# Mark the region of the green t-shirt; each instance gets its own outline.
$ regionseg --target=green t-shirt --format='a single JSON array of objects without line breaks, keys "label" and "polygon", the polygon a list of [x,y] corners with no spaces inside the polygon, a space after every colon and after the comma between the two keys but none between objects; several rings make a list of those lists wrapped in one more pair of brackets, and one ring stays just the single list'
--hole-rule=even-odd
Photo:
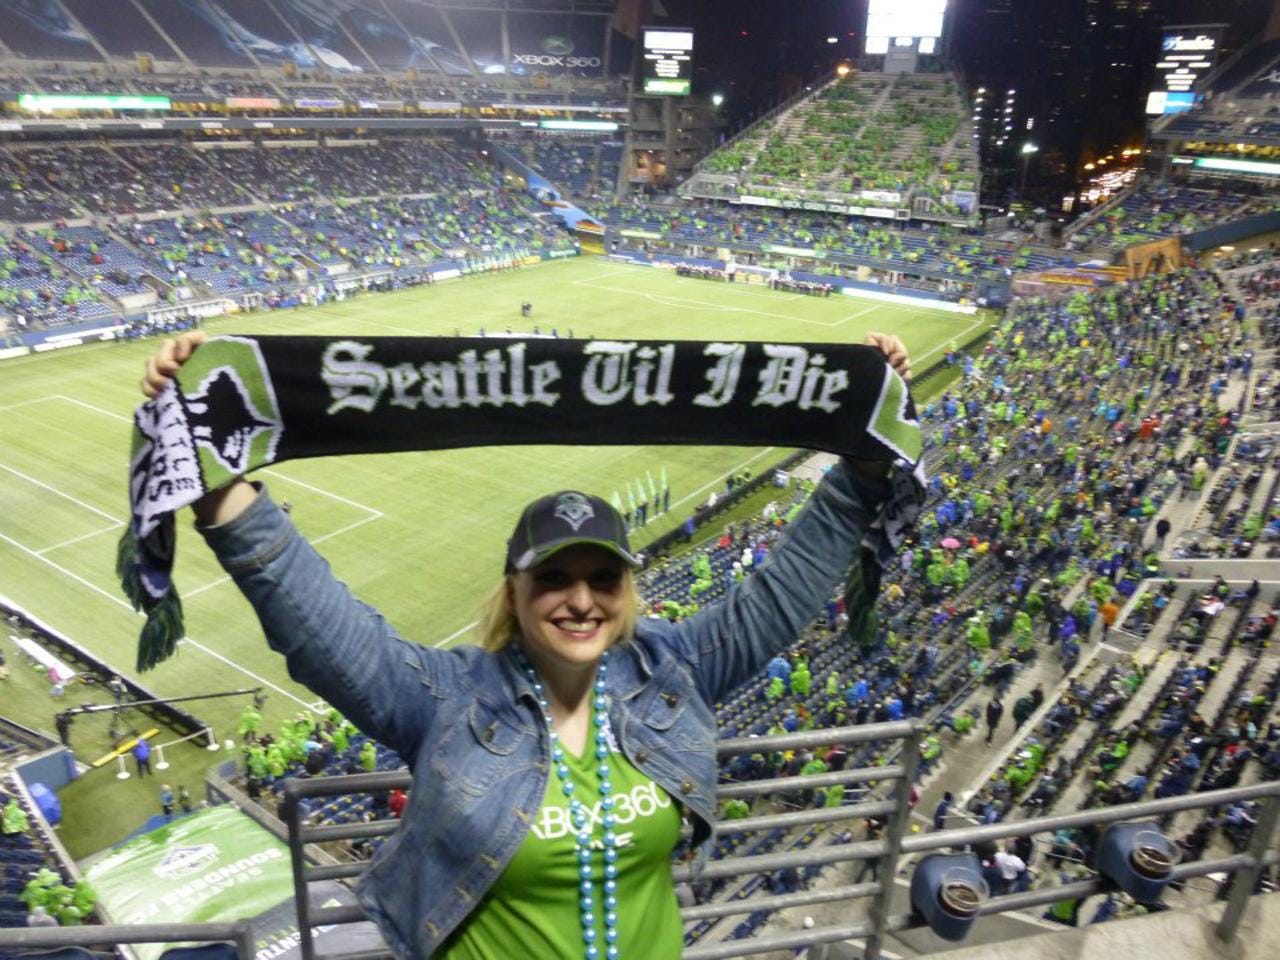
[{"label": "green t-shirt", "polygon": [[[579,960],[584,956],[576,843],[571,826],[569,802],[553,769],[537,818],[516,855],[476,909],[434,954],[434,960]],[[679,838],[681,819],[679,808],[662,788],[638,770],[618,751],[609,754],[616,823],[618,946],[622,958],[677,958],[683,950],[683,930],[671,875],[671,854]],[[588,741],[585,759],[565,751],[577,798],[588,810],[595,854],[592,862],[597,942],[602,958],[605,953],[603,916],[604,838],[593,740]]]}]

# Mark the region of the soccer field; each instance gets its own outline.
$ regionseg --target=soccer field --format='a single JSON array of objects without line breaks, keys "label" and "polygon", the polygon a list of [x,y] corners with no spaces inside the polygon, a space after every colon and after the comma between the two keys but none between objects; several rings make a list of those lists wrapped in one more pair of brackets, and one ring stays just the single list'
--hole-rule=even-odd
[{"label": "soccer field", "polygon": [[[636,536],[637,546],[677,524],[733,470],[768,467],[786,451],[736,448],[520,447],[303,461],[261,471],[274,496],[293,501],[293,518],[357,595],[380,608],[404,636],[439,648],[466,641],[478,602],[500,575],[505,540],[521,506],[534,496],[572,485],[608,496],[665,467],[672,492],[672,513]],[[125,481],[130,422],[143,360],[155,343],[103,343],[0,363],[0,592],[131,676],[140,619],[130,610],[113,576],[116,543],[127,512]],[[949,342],[971,338],[985,318],[839,296],[817,298],[705,281],[586,258],[322,306],[225,318],[208,324],[209,333],[363,335],[531,332],[534,326],[580,337],[730,339],[860,342],[869,329],[896,332],[907,342],[917,372],[934,363]],[[269,688],[268,724],[316,703],[313,695],[287,678],[282,660],[266,648],[253,613],[201,543],[187,516],[181,517],[176,581],[184,600],[188,635],[176,657],[140,679],[163,697],[259,685]],[[218,700],[191,705],[194,712],[228,735],[244,703]],[[41,704],[5,703],[4,714],[49,730],[52,707],[43,697]],[[533,302],[534,319],[520,319],[520,302]]]}]

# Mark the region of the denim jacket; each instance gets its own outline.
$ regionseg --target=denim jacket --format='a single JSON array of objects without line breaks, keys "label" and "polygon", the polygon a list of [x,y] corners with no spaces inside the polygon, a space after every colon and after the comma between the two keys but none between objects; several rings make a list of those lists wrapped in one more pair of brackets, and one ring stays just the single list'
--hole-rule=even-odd
[{"label": "denim jacket", "polygon": [[[271,648],[285,655],[290,676],[324,698],[364,731],[405,758],[414,778],[401,828],[379,850],[357,886],[358,897],[398,958],[427,958],[479,902],[515,854],[538,813],[549,773],[548,733],[531,687],[509,650],[495,654],[468,645],[442,651],[402,639],[377,611],[355,599],[265,492],[236,520],[201,532],[257,612]],[[642,618],[633,641],[614,650],[607,681],[611,725],[625,757],[694,814],[695,842],[706,838],[716,814],[715,706],[727,693],[761,673],[770,658],[793,642],[846,575],[885,491],[838,463],[758,570],[722,598],[682,623]]]}]

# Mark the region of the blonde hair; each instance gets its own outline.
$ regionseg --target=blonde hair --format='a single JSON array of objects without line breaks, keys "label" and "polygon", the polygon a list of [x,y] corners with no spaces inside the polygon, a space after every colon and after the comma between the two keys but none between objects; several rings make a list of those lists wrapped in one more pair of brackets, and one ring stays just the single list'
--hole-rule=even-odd
[{"label": "blonde hair", "polygon": [[[495,652],[503,650],[509,643],[520,635],[520,626],[510,599],[512,579],[519,574],[511,574],[503,577],[482,603],[478,616],[474,633],[475,644],[484,650]],[[624,566],[620,584],[622,604],[621,630],[614,644],[630,641],[634,635],[636,623],[641,605],[632,568]]]}]

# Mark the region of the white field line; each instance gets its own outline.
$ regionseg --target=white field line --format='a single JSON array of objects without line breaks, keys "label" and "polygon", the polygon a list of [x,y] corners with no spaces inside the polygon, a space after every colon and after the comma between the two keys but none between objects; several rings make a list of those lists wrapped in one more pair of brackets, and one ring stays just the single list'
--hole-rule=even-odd
[{"label": "white field line", "polygon": [[730,470],[722,474],[681,498],[671,503],[671,510],[697,497],[704,491],[719,484],[728,477],[762,457],[773,451],[775,447],[768,447],[759,451]]},{"label": "white field line", "polygon": [[49,399],[59,399],[82,407],[91,411],[123,421],[133,423],[133,417],[123,415],[115,411],[100,407],[74,397],[58,394],[60,395],[52,395]]},{"label": "white field line", "polygon": [[[317,538],[311,542],[316,545],[370,521],[385,516],[382,511],[283,474],[276,470],[265,470],[261,472],[294,484],[310,491],[364,511],[369,515],[362,519],[330,533]],[[56,395],[57,399],[68,401],[100,414],[132,423],[132,419],[78,399],[63,395]],[[190,597],[200,594],[230,580],[229,576],[223,576],[215,580],[189,591],[184,592],[183,596]],[[80,504],[94,510],[88,504]],[[116,519],[103,513],[109,519]]]},{"label": "white field line", "polygon": [[26,481],[74,503],[83,508],[88,510],[101,517],[117,524],[123,524],[125,521],[54,487],[4,464],[0,463],[0,468]]},{"label": "white field line", "polygon": [[838,321],[836,325],[842,325],[847,322],[863,316],[878,309],[878,305],[872,305],[848,315]]},{"label": "white field line", "polygon": [[384,516],[383,512],[377,509],[323,489],[286,475],[274,469],[262,469],[264,474],[276,477],[289,483],[294,484],[312,492],[329,498],[364,511],[371,515],[368,519],[379,519]]},{"label": "white field line", "polygon": [[[280,478],[310,491],[364,511],[380,519],[384,514],[377,509],[288,476],[276,470],[266,469],[263,473]],[[132,418],[65,395],[56,395],[57,399],[64,400],[80,406],[103,415],[127,422],[132,423]]]},{"label": "white field line", "polygon": [[[658,304],[685,309],[700,309],[723,313],[742,313],[833,328],[884,308],[896,308],[895,312],[900,314],[921,315],[937,318],[942,312],[925,307],[915,308],[879,302],[836,320],[824,321],[718,303],[679,297],[674,297],[598,284],[594,282],[595,277],[571,282],[575,285],[625,294],[635,297],[642,297]],[[743,287],[737,291],[755,296],[777,296],[766,292],[751,290]],[[793,302],[799,299],[808,299],[799,295],[781,302]]]},{"label": "white field line", "polygon": [[466,625],[444,638],[431,645],[435,648],[440,648],[473,628],[478,624],[478,620]]},{"label": "white field line", "polygon": [[403,334],[415,336],[424,336],[424,330],[409,328],[366,317],[329,310],[325,310],[322,316],[359,324],[365,324],[390,330]]},{"label": "white field line", "polygon": [[[0,539],[21,551],[52,567],[61,573],[114,603],[132,612],[132,606],[120,597],[109,592],[4,534],[0,532]],[[304,707],[309,705],[288,691],[257,675],[189,637],[185,637],[180,643],[189,643],[216,658],[263,685],[267,686]]]},{"label": "white field line", "polygon": [[248,676],[262,685],[268,687],[307,709],[315,711],[312,705],[286,690],[266,679],[261,677],[220,653],[195,640],[189,636],[185,636],[179,643],[193,646],[230,667]]},{"label": "white field line", "polygon": [[828,327],[837,326],[845,321],[823,321],[742,307],[677,297],[672,297],[593,283],[585,281],[571,281],[576,285],[591,289],[608,291],[633,297],[642,297],[662,306],[725,313],[749,314],[769,318]]},{"label": "white field line", "polygon": [[0,538],[12,546],[46,564],[63,574],[118,605],[132,611],[132,606],[121,597],[104,589],[70,570],[53,561],[5,534],[0,531]]},{"label": "white field line", "polygon": [[43,396],[4,406],[0,406],[0,412],[3,412],[21,408],[35,404],[44,402],[55,398],[52,396]]},{"label": "white field line", "polygon": [[[948,344],[940,344],[923,354],[917,358],[912,358],[912,362],[913,366],[921,365],[925,359],[943,350],[947,349]],[[954,338],[958,340],[962,339],[970,333],[974,329],[983,325],[986,321],[975,321],[968,325],[965,330]]]},{"label": "white field line", "polygon": [[111,526],[106,527],[75,537],[69,539],[45,548],[35,551],[37,555],[42,557],[47,553],[87,540],[105,533],[118,530],[125,525],[122,523],[117,523]]}]

